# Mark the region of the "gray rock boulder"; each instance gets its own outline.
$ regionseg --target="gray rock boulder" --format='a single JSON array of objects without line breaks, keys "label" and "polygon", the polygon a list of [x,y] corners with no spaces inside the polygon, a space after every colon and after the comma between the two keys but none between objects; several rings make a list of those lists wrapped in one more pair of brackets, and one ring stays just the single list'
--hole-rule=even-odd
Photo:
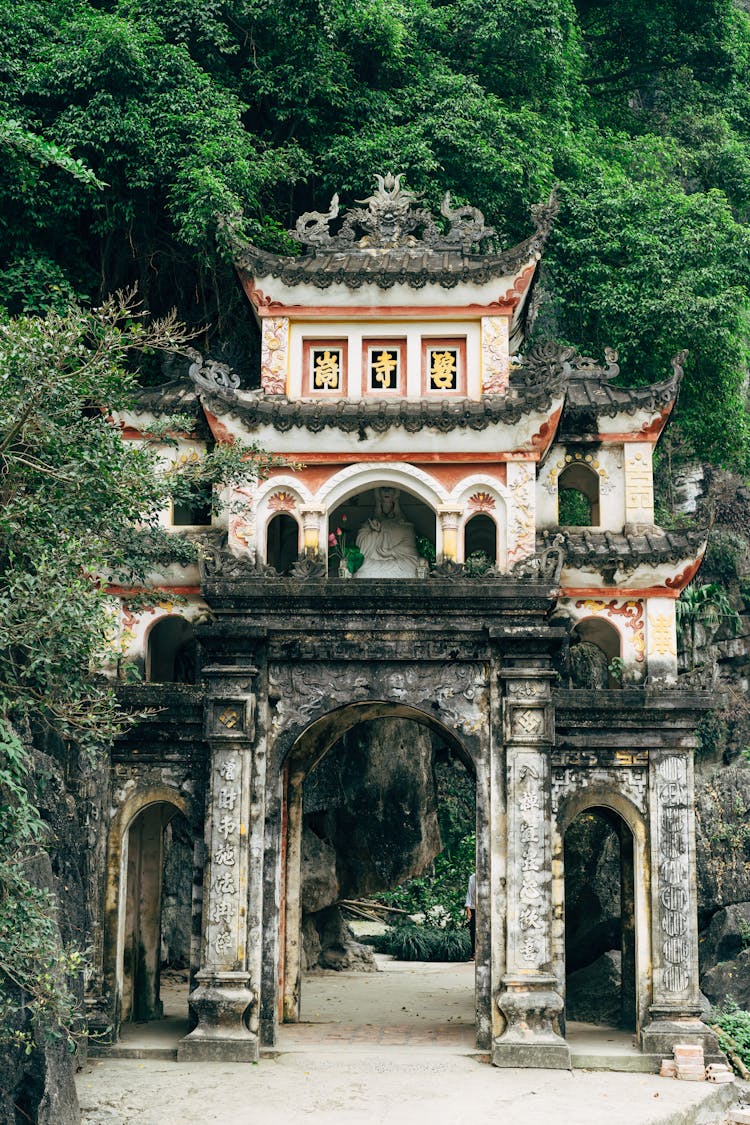
[{"label": "gray rock boulder", "polygon": [[604,1024],[610,1026],[618,1026],[621,1019],[621,955],[619,951],[610,950],[590,965],[569,975],[566,981],[566,1020],[571,1020]]},{"label": "gray rock boulder", "polygon": [[699,778],[696,787],[697,881],[699,906],[699,921],[704,928],[718,911],[733,904],[750,902],[750,768],[743,764],[722,767]]},{"label": "gray rock boulder", "polygon": [[713,1004],[722,1005],[727,999],[735,1001],[741,1009],[750,1010],[750,949],[745,948],[734,959],[720,962],[707,971],[701,978],[701,989]]}]

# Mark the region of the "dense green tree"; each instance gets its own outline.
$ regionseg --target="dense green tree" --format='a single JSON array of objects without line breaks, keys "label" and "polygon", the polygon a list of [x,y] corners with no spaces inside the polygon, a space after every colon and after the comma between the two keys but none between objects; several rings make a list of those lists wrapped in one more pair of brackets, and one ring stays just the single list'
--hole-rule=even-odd
[{"label": "dense green tree", "polygon": [[401,170],[434,207],[445,190],[482,208],[505,242],[523,237],[529,230],[528,208],[560,183],[561,214],[548,250],[546,329],[587,348],[620,347],[624,379],[662,378],[678,348],[690,349],[680,420],[701,455],[745,469],[749,463],[743,396],[749,270],[746,227],[750,197],[750,18],[733,0],[626,0],[613,6],[600,0],[499,0],[488,7],[477,0],[300,0],[284,7],[263,0],[19,0],[0,13],[0,120],[83,161],[103,187],[73,179],[53,162],[40,167],[34,153],[0,128],[6,158],[0,175],[0,301],[12,314],[63,305],[71,296],[94,303],[119,286],[137,283],[150,308],[162,316],[175,302],[184,321],[207,326],[205,344],[249,371],[256,340],[219,232],[221,216],[242,215],[243,234],[269,248],[293,248],[284,232],[301,210],[324,205],[336,189],[351,200],[367,191],[373,171]]}]

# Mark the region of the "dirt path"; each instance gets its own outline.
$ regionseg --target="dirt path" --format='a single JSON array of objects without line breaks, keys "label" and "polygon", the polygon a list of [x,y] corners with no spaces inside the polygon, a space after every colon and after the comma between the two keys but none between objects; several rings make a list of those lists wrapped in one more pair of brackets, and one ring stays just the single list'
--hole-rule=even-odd
[{"label": "dirt path", "polygon": [[234,1064],[181,1064],[164,1060],[106,1059],[91,1062],[78,1077],[84,1125],[284,1125],[288,1122],[335,1125],[423,1125],[452,1125],[480,1117],[504,1125],[679,1125],[698,1120],[693,1111],[703,1104],[705,1122],[726,1120],[719,1107],[711,1113],[707,1104],[718,1092],[704,1084],[681,1083],[641,1074],[500,1070],[477,1059],[473,1043],[473,966],[418,967],[393,965],[378,974],[313,974],[303,982],[302,1023],[281,1029],[276,1057],[265,1057],[257,1066]]}]

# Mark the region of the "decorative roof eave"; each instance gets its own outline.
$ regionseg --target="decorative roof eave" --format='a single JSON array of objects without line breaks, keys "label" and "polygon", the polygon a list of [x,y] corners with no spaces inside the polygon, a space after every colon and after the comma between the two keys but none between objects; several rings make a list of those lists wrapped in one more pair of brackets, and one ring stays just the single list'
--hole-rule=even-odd
[{"label": "decorative roof eave", "polygon": [[265,427],[284,433],[296,428],[316,433],[332,428],[347,433],[383,433],[398,426],[407,433],[417,433],[425,429],[446,433],[456,429],[480,431],[499,424],[514,425],[532,415],[552,416],[562,407],[562,390],[553,386],[527,388],[524,393],[504,396],[485,396],[477,400],[461,398],[440,401],[396,399],[385,402],[367,399],[309,400],[291,400],[284,396],[268,396],[260,392],[247,392],[241,395],[221,392],[214,389],[203,389],[200,396],[205,410],[219,418],[231,415],[250,431]]},{"label": "decorative roof eave", "polygon": [[[449,192],[445,195],[440,212],[447,228],[442,231],[429,211],[417,205],[418,195],[401,185],[401,175],[375,176],[379,187],[363,202],[366,208],[351,208],[339,223],[339,196],[334,194],[327,213],[309,212],[300,217],[291,235],[307,247],[307,254],[296,256],[271,254],[239,238],[229,222],[224,223],[235,250],[235,265],[256,311],[294,303],[281,289],[305,285],[322,290],[339,289],[331,305],[335,305],[351,291],[366,286],[386,291],[397,285],[419,290],[431,285],[447,290],[460,285],[479,287],[503,278],[505,293],[496,299],[495,304],[507,297],[510,311],[522,302],[522,292],[514,293],[520,274],[527,273],[523,291],[527,289],[559,209],[554,192],[547,203],[531,208],[535,232],[516,246],[504,251],[481,252],[482,243],[496,238],[494,228],[486,227],[482,212],[471,206],[452,207]],[[269,278],[278,283],[277,292],[267,296],[259,291],[257,281]]]},{"label": "decorative roof eave", "polygon": [[[673,372],[669,378],[659,383],[641,387],[621,387],[610,382],[620,374],[617,351],[605,348],[605,360],[603,364],[590,357],[580,355],[572,348],[552,341],[534,346],[526,355],[517,358],[511,370],[511,382],[521,385],[526,378],[537,382],[543,373],[549,378],[556,376],[567,384],[567,390],[559,437],[563,441],[606,441],[639,440],[655,442],[661,433],[677,400],[687,351],[679,352],[671,361]],[[634,416],[638,425],[633,429]]]},{"label": "decorative roof eave", "polygon": [[696,574],[706,549],[708,532],[702,529],[667,532],[655,527],[651,529],[625,533],[603,532],[586,529],[579,532],[565,530],[541,533],[537,538],[537,549],[549,542],[551,534],[562,535],[565,560],[560,583],[567,595],[584,594],[599,590],[603,593],[624,590],[655,596],[676,597]]}]

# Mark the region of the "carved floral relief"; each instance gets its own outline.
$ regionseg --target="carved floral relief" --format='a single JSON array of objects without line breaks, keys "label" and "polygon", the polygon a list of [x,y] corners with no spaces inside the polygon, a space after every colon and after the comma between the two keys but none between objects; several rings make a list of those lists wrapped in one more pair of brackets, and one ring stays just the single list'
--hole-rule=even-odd
[{"label": "carved floral relief", "polygon": [[289,320],[285,316],[276,318],[264,318],[262,322],[261,367],[261,385],[266,394],[286,394],[288,363]]},{"label": "carved floral relief", "polygon": [[490,395],[505,394],[509,383],[510,363],[508,348],[507,321],[500,317],[483,317],[481,338],[482,356],[482,393]]}]

